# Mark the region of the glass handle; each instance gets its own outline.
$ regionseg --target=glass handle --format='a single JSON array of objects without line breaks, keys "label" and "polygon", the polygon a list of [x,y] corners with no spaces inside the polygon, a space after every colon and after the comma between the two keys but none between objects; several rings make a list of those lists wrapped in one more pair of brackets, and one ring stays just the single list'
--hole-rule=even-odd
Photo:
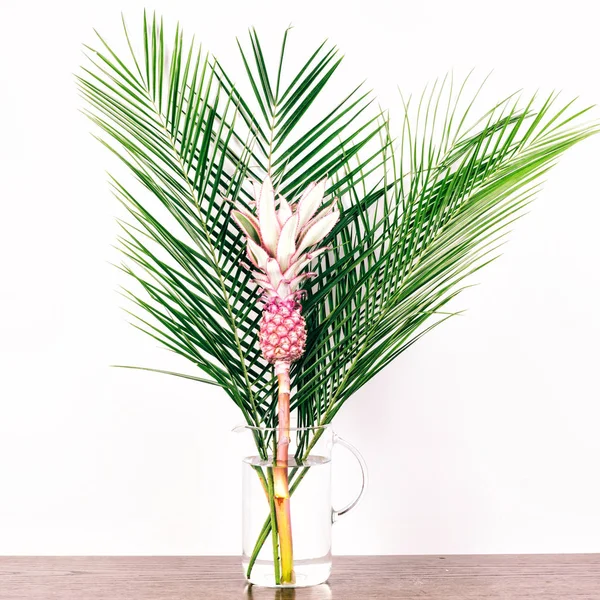
[{"label": "glass handle", "polygon": [[338,510],[332,508],[332,522],[334,522],[341,516],[347,513],[357,505],[361,499],[367,487],[368,479],[367,467],[364,459],[357,449],[351,444],[336,434],[334,434],[333,442],[342,446],[351,452],[359,464],[361,473],[361,485],[357,495],[352,501],[342,508]]}]

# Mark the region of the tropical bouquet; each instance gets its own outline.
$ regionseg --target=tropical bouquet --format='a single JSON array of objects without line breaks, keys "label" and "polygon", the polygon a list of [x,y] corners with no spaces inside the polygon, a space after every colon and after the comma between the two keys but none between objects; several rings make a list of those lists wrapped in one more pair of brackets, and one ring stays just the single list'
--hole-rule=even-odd
[{"label": "tropical bouquet", "polygon": [[[199,368],[197,375],[150,369],[220,387],[238,407],[253,432],[257,452],[273,469],[255,468],[267,499],[264,523],[247,569],[249,578],[257,555],[271,534],[275,584],[294,584],[290,497],[303,480],[302,464],[322,433],[316,426],[328,425],[351,396],[426,333],[457,313],[451,302],[469,284],[468,277],[496,258],[508,229],[539,191],[541,180],[563,152],[598,131],[598,125],[582,119],[588,109],[560,100],[556,92],[543,97],[515,93],[482,110],[476,109],[479,88],[469,96],[470,76],[458,83],[450,73],[415,97],[398,97],[399,118],[378,106],[375,96],[360,83],[331,98],[346,82],[332,83],[343,57],[326,41],[306,56],[297,70],[287,68],[289,30],[284,32],[278,57],[267,61],[257,32],[251,28],[247,45],[238,41],[242,68],[234,75],[178,27],[168,38],[162,19],[144,14],[141,36],[132,36],[123,20],[124,52],[118,52],[98,34],[96,47],[86,46],[87,61],[77,78],[86,113],[102,132],[98,139],[130,169],[132,182],[111,178],[112,189],[131,217],[121,225],[122,269],[134,284],[125,291],[137,309],[132,311],[135,326]],[[295,436],[294,470],[288,469],[291,436]],[[298,427],[290,433],[291,414]]]}]

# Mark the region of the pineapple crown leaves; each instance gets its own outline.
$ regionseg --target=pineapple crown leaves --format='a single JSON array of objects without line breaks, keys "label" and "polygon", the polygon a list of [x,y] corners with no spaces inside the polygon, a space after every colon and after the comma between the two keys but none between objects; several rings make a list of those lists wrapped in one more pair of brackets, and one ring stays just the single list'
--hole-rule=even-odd
[{"label": "pineapple crown leaves", "polygon": [[254,186],[255,196],[254,206],[255,214],[238,204],[231,214],[239,228],[247,239],[247,256],[255,268],[254,277],[256,282],[264,291],[267,298],[285,298],[299,295],[299,286],[305,280],[315,275],[311,272],[301,273],[313,259],[329,249],[327,247],[315,248],[332,230],[339,219],[339,213],[332,202],[327,208],[319,210],[322,204],[327,183],[325,178],[311,183],[307,186],[296,203],[290,204],[282,195],[277,198],[271,177],[267,175],[261,183]]}]

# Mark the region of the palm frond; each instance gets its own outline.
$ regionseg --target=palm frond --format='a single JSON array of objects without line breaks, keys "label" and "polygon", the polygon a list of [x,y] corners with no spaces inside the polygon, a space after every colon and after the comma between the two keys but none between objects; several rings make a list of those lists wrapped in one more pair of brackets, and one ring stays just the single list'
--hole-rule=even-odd
[{"label": "palm frond", "polygon": [[328,176],[328,195],[340,210],[340,220],[326,241],[333,249],[320,257],[304,306],[309,332],[306,354],[291,369],[299,424],[328,423],[348,398],[421,337],[457,312],[448,306],[469,283],[467,278],[495,258],[509,228],[536,194],[543,176],[564,151],[598,131],[571,102],[559,104],[556,93],[541,99],[515,94],[476,114],[477,93],[467,100],[467,80],[457,86],[450,75],[434,84],[417,99],[400,97],[401,120],[397,123],[375,105],[374,96],[361,84],[351,85],[338,102],[328,107],[323,93],[334,81],[342,59],[337,49],[325,42],[307,56],[297,71],[287,72],[288,30],[284,34],[279,55],[270,63],[256,30],[250,30],[247,44],[239,41],[242,81],[233,80],[222,65],[193,41],[187,42],[179,25],[169,46],[162,20],[144,15],[141,35],[133,37],[123,22],[127,53],[121,57],[99,34],[97,48],[86,47],[89,61],[78,78],[79,89],[90,108],[85,112],[102,133],[99,139],[133,173],[135,184],[112,180],[113,191],[130,216],[122,225],[119,247],[125,259],[121,267],[134,287],[124,293],[133,303],[133,325],[198,366],[204,376],[173,374],[220,386],[239,407],[249,424],[273,426],[276,420],[273,376],[256,343],[260,312],[258,294],[252,282],[242,237],[230,218],[233,201],[248,205],[252,200],[250,181],[270,172],[279,193],[293,201],[309,182]]},{"label": "palm frond", "polygon": [[566,116],[572,103],[556,107],[557,96],[553,93],[535,110],[535,97],[525,100],[511,96],[475,120],[476,126],[466,131],[467,112],[457,121],[458,99],[453,95],[451,82],[446,82],[421,98],[415,110],[405,101],[400,147],[390,147],[383,186],[368,190],[353,184],[354,193],[343,199],[346,220],[337,228],[333,254],[321,263],[312,293],[305,305],[313,335],[309,349],[292,374],[299,393],[296,402],[302,424],[329,422],[348,398],[424,334],[449,318],[443,309],[467,285],[464,280],[495,258],[511,223],[518,218],[539,189],[541,179],[564,151],[598,131],[598,127],[578,122],[587,109]]},{"label": "palm frond", "polygon": [[[354,92],[315,124],[307,124],[303,135],[295,135],[305,115],[339,64],[336,50],[320,48],[282,90],[285,35],[276,83],[272,86],[256,32],[250,32],[251,53],[239,46],[254,95],[250,101],[244,100],[221,66],[192,41],[186,44],[181,28],[177,27],[169,53],[162,20],[144,15],[140,51],[123,22],[129,56],[120,57],[100,35],[98,48],[87,47],[89,63],[77,79],[81,93],[91,108],[85,113],[104,133],[99,140],[129,168],[138,184],[135,188],[113,179],[113,190],[132,218],[121,224],[120,249],[127,262],[120,267],[135,283],[135,289],[123,292],[139,309],[132,314],[135,325],[173,351],[190,360],[237,403],[249,424],[262,424],[272,404],[273,380],[267,364],[262,358],[255,340],[260,313],[240,237],[230,215],[233,200],[247,202],[251,194],[246,180],[267,169],[275,169],[282,191],[288,194],[314,178],[346,169],[350,158],[335,153],[337,135],[359,147],[375,137],[380,126],[373,115],[360,120],[368,104],[367,94]],[[263,119],[256,119],[248,106],[259,105]],[[149,204],[144,198],[144,188],[156,200]]]}]

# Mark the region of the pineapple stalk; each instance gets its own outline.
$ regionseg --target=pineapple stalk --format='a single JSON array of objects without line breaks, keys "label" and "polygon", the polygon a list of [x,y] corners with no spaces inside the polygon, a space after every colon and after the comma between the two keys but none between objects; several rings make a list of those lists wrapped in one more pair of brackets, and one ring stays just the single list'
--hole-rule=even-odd
[{"label": "pineapple stalk", "polygon": [[290,380],[289,375],[290,363],[285,361],[276,361],[275,370],[278,380],[278,431],[276,465],[274,469],[274,491],[281,560],[281,583],[294,583],[292,526],[291,521],[290,497],[288,476],[290,433]]}]

